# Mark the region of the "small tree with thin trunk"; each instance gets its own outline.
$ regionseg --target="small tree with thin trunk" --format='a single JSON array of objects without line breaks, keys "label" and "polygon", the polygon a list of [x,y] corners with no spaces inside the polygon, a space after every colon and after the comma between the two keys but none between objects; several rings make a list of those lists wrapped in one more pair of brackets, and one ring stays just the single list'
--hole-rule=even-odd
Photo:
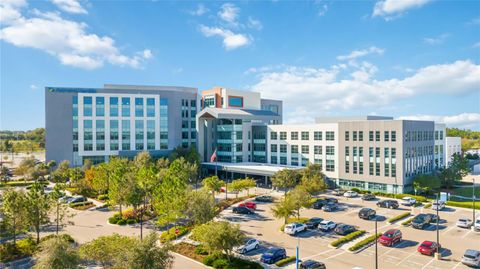
[{"label": "small tree with thin trunk", "polygon": [[211,191],[213,197],[215,198],[215,192],[220,192],[221,188],[224,184],[217,176],[212,176],[204,179],[203,182],[204,187],[209,191]]},{"label": "small tree with thin trunk", "polygon": [[288,223],[288,219],[289,217],[294,215],[295,213],[295,207],[293,201],[287,196],[288,197],[284,197],[284,199],[279,202],[275,203],[275,204],[271,209],[274,216],[274,217],[279,219],[282,218],[284,219],[284,223],[286,224]]},{"label": "small tree with thin trunk", "polygon": [[288,198],[291,202],[293,206],[293,208],[296,213],[297,219],[301,218],[300,217],[300,210],[303,208],[309,207],[311,205],[310,200],[311,196],[302,186],[298,186],[288,194]]},{"label": "small tree with thin trunk", "polygon": [[298,184],[299,180],[299,174],[297,170],[289,169],[284,169],[277,172],[272,176],[271,181],[272,179],[272,184],[274,187],[286,189],[284,195],[286,196],[289,189],[294,187]]},{"label": "small tree with thin trunk", "polygon": [[7,189],[3,195],[3,200],[2,211],[4,215],[4,223],[6,224],[7,230],[13,234],[13,239],[14,245],[16,242],[16,238],[18,233],[22,231],[27,227],[28,227],[27,216],[28,213],[26,209],[26,197],[24,191],[16,191],[12,189]]},{"label": "small tree with thin trunk", "polygon": [[33,268],[36,269],[75,269],[79,268],[80,258],[77,250],[71,243],[60,237],[54,237],[45,241],[40,244],[40,251],[36,255],[36,263]]},{"label": "small tree with thin trunk", "polygon": [[37,245],[40,241],[40,232],[41,226],[50,223],[49,215],[52,205],[52,201],[50,197],[44,192],[43,186],[39,183],[32,184],[30,189],[26,196],[26,209],[28,213],[27,216],[27,221],[30,227],[35,231],[36,235],[36,239]]}]

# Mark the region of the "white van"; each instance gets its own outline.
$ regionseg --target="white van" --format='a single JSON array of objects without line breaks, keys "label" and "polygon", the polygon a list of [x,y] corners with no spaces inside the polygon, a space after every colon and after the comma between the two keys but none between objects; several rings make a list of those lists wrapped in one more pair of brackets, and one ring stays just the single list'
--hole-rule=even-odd
[{"label": "white van", "polygon": [[438,207],[438,210],[443,210],[441,209],[445,208],[445,202],[441,200],[437,200],[432,203],[432,210],[437,210]]}]

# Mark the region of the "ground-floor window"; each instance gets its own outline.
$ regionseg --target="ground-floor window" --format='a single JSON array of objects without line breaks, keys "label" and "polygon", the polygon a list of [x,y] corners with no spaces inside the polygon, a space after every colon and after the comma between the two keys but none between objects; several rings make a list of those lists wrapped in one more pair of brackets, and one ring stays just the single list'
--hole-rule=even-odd
[{"label": "ground-floor window", "polygon": [[375,192],[379,191],[380,192],[386,192],[387,190],[387,184],[380,183],[376,183],[368,182],[368,190]]},{"label": "ground-floor window", "polygon": [[365,189],[365,182],[363,181],[349,180],[343,179],[339,179],[339,185],[342,186],[349,188],[354,188]]}]

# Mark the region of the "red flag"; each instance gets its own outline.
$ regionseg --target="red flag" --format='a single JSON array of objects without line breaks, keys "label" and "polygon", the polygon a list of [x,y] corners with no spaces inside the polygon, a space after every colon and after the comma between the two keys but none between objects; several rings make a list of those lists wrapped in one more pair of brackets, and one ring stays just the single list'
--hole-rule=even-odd
[{"label": "red flag", "polygon": [[211,157],[210,162],[215,162],[217,159],[217,150],[215,150]]}]

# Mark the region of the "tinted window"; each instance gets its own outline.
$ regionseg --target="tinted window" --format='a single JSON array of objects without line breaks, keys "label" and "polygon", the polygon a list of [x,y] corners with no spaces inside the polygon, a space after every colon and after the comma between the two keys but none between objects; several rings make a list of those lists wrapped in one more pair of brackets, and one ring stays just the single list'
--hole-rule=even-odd
[{"label": "tinted window", "polygon": [[238,107],[243,107],[243,98],[241,97],[235,97],[229,96],[228,101],[229,99],[229,106]]}]

